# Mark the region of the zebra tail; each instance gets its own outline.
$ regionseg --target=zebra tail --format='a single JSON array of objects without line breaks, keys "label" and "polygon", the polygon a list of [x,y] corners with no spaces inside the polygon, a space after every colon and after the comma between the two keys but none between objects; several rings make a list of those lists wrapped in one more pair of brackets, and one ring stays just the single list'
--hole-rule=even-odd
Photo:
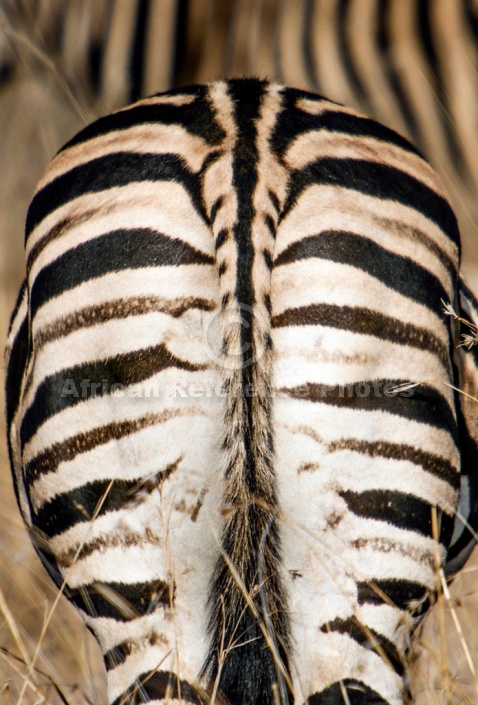
[{"label": "zebra tail", "polygon": [[[268,138],[276,113],[270,105],[280,105],[280,92],[272,86],[262,86],[251,99],[247,80],[212,86],[211,99],[226,135],[225,146],[205,175],[204,191],[211,218],[211,226],[215,242],[221,300],[222,349],[218,363],[222,368],[226,404],[223,448],[224,468],[223,530],[210,598],[210,622],[211,645],[203,672],[211,687],[235,705],[277,702],[277,692],[281,703],[290,702],[287,657],[289,630],[280,570],[281,553],[277,513],[278,509],[277,486],[275,475],[272,422],[272,384],[273,352],[271,338],[270,282],[273,246],[278,217],[278,195],[285,180],[278,164],[269,163],[273,158],[268,148]],[[277,182],[270,186],[271,173]]]}]

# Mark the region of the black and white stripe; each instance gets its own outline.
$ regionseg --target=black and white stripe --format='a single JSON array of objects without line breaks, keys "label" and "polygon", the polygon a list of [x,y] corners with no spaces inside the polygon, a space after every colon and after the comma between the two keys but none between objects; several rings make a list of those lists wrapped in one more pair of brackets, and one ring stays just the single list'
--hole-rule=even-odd
[{"label": "black and white stripe", "polygon": [[39,4],[5,0],[0,16],[3,33],[0,37],[0,70],[6,77],[47,65],[86,113],[96,115],[172,86],[201,83],[226,77],[258,75],[320,93],[370,115],[413,141],[438,171],[454,203],[469,254],[465,267],[469,271],[477,267],[476,242],[478,171],[475,156],[477,149],[478,93],[476,89],[478,66],[478,10],[474,0],[401,0],[299,0],[293,2],[242,0],[133,0],[97,0],[93,3],[59,0]]},{"label": "black and white stripe", "polygon": [[[250,704],[368,702],[401,703],[407,696],[404,677],[411,634],[435,588],[437,566],[461,567],[474,541],[455,514],[477,526],[476,469],[478,428],[472,400],[453,390],[455,386],[476,397],[477,356],[460,348],[456,319],[443,313],[443,300],[478,322],[478,305],[458,278],[459,236],[455,218],[436,174],[405,139],[370,119],[316,95],[257,80],[238,80],[198,86],[149,98],[88,126],[61,150],[43,177],[29,209],[26,226],[27,281],[13,315],[7,349],[7,415],[10,453],[19,506],[46,567],[96,635],[105,659],[110,701]],[[396,386],[419,384],[398,393]]]}]

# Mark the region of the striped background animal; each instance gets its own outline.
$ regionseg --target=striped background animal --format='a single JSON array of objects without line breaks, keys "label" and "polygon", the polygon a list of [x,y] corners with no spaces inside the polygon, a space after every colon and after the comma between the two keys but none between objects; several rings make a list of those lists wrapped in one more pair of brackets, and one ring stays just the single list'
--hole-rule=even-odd
[{"label": "striped background animal", "polygon": [[458,502],[464,518],[476,527],[476,414],[472,401],[452,388],[476,395],[476,352],[460,347],[456,317],[444,315],[443,301],[478,323],[477,301],[458,278],[459,238],[456,221],[438,178],[407,140],[370,119],[315,95],[256,80],[236,80],[172,91],[137,103],[86,127],[59,152],[40,182],[28,212],[26,227],[27,278],[12,318],[7,350],[7,417],[11,461],[20,509],[48,572],[79,610],[100,644],[106,667],[110,702],[212,702],[245,705],[275,703],[400,703],[407,699],[406,662],[412,631],[427,609],[442,563],[454,571],[465,562],[473,542],[456,517]]}]

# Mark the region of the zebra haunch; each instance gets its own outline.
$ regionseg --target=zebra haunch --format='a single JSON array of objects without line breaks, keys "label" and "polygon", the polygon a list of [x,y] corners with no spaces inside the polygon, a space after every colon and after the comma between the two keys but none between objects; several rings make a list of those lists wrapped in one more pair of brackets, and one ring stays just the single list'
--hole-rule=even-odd
[{"label": "zebra haunch", "polygon": [[225,703],[243,705],[402,702],[407,696],[404,677],[410,637],[435,588],[437,567],[460,568],[474,544],[460,517],[476,527],[477,403],[452,387],[473,395],[477,380],[477,353],[460,346],[456,319],[443,313],[443,301],[477,323],[478,304],[459,277],[459,234],[455,218],[436,174],[404,138],[375,122],[319,96],[250,78],[171,91],[136,103],[85,128],[61,150],[43,176],[28,211],[26,226],[27,277],[13,314],[7,346],[7,414],[9,449],[19,508],[44,565],[95,634],[104,656],[110,702]]}]

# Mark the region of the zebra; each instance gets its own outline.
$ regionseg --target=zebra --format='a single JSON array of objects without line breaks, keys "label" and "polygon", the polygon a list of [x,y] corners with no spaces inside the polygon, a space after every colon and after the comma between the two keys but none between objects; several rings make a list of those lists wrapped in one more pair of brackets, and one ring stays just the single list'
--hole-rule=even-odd
[{"label": "zebra", "polygon": [[[476,194],[478,187],[476,122],[478,111],[476,80],[478,68],[478,9],[474,0],[404,0],[401,4],[383,0],[300,0],[293,2],[242,0],[131,0],[126,4],[120,0],[98,0],[94,3],[59,0],[42,3],[6,0],[0,10],[0,77],[5,81],[33,64],[52,63],[61,80],[86,112],[104,113],[163,89],[240,75],[266,75],[271,79],[320,93],[363,111],[409,138],[429,158],[442,177],[458,208],[462,227],[476,234]],[[31,56],[43,53],[43,60]]]},{"label": "zebra", "polygon": [[26,278],[12,316],[6,351],[8,444],[18,505],[37,551],[51,578],[80,612],[105,657],[109,703],[213,703],[235,705],[374,703],[398,705],[409,699],[406,668],[411,636],[433,599],[439,574],[458,571],[470,554],[477,520],[476,471],[478,432],[475,407],[478,355],[474,348],[478,303],[459,276],[459,234],[456,220],[437,175],[408,141],[375,121],[321,96],[258,79],[233,79],[164,92],[99,119],[70,140],[49,165],[30,204],[25,225]]}]

